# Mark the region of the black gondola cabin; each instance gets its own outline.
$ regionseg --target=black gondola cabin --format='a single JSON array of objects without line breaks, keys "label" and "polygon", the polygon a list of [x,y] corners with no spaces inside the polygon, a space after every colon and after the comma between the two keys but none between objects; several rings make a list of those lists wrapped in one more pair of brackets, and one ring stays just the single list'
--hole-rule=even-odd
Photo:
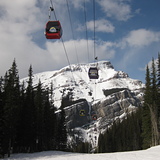
[{"label": "black gondola cabin", "polygon": [[79,115],[81,116],[85,116],[85,110],[80,110]]},{"label": "black gondola cabin", "polygon": [[99,78],[98,71],[97,67],[91,67],[90,69],[89,67],[88,75],[90,79],[98,79]]},{"label": "black gondola cabin", "polygon": [[45,34],[46,38],[49,39],[60,39],[62,35],[62,29],[61,25],[59,21],[48,21],[46,25]]}]

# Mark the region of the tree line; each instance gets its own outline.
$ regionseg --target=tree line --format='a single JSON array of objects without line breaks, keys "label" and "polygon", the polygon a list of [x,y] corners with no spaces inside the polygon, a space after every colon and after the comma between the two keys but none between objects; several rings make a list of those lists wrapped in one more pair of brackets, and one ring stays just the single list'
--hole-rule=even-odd
[{"label": "tree line", "polygon": [[152,65],[149,69],[149,67],[147,64],[146,71],[144,98],[143,107],[137,109],[136,112],[133,112],[126,117],[123,121],[117,120],[119,121],[114,122],[112,126],[106,129],[104,133],[99,135],[98,145],[97,152],[102,152],[100,153],[107,152],[129,151],[143,149],[146,149],[152,146],[159,145],[160,145],[160,54],[158,54],[158,60],[156,61],[152,58]]},{"label": "tree line", "polygon": [[142,136],[144,140],[143,141],[143,148],[147,148],[152,146],[159,145],[160,143],[160,54],[158,54],[158,58],[157,65],[155,65],[155,61],[153,57],[152,60],[152,66],[150,70],[148,65],[147,64],[146,71],[146,80],[144,98],[144,102],[142,120]]},{"label": "tree line", "polygon": [[137,111],[127,115],[127,116],[123,121],[120,119],[116,120],[112,125],[111,127],[107,128],[107,131],[106,129],[105,133],[99,135],[98,148],[98,152],[102,153],[109,152],[118,152],[127,151],[140,150],[142,145],[142,136],[141,138],[142,128],[141,130],[142,124],[141,115],[142,111],[141,109],[137,109]]},{"label": "tree line", "polygon": [[[52,83],[49,88],[44,89],[40,80],[36,86],[33,86],[33,75],[32,66],[29,67],[27,86],[24,82],[20,84],[16,61],[14,60],[10,69],[6,72],[5,76],[0,78],[0,154],[2,158],[6,153],[9,157],[11,153],[31,152],[35,152],[49,150],[67,150],[67,137],[64,108],[66,107],[66,101],[67,97],[62,99],[62,103],[60,108],[60,112],[57,113],[52,101],[53,85]],[[107,128],[105,132],[99,135],[98,145],[96,152],[112,152],[145,149],[155,145],[160,145],[160,54],[158,54],[158,60],[155,65],[155,60],[152,58],[152,65],[149,69],[149,66],[146,67],[146,77],[143,106],[130,114],[122,121],[120,119],[113,123],[111,127]],[[74,150],[80,152],[88,152],[89,143],[82,143]]]},{"label": "tree line", "polygon": [[29,67],[27,86],[25,87],[24,82],[20,84],[16,61],[14,60],[10,69],[6,72],[5,76],[0,78],[0,154],[2,158],[6,153],[9,157],[11,153],[34,152],[48,150],[66,150],[66,145],[67,137],[65,119],[65,114],[63,105],[62,103],[61,110],[57,115],[55,112],[56,110],[53,104],[52,95],[53,91],[53,87],[52,83],[50,88],[44,89],[40,80],[37,86],[33,86],[33,75],[32,66]]}]

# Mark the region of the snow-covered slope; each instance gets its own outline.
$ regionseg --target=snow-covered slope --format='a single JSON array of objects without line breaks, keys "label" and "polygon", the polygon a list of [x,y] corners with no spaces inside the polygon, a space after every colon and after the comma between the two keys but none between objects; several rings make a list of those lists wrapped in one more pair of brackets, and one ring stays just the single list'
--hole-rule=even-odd
[{"label": "snow-covered slope", "polygon": [[[37,74],[34,74],[33,81],[33,85],[36,86],[40,79],[44,88],[47,88],[51,86],[51,82],[53,85],[53,98],[54,106],[58,109],[61,105],[62,98],[68,95],[70,100],[76,102],[76,104],[65,107],[67,127],[70,131],[68,134],[68,145],[73,146],[79,141],[89,141],[92,145],[92,149],[96,148],[98,141],[99,133],[101,132],[117,118],[123,118],[131,111],[135,109],[141,105],[143,94],[141,90],[144,86],[140,81],[129,78],[128,74],[127,74],[122,71],[116,71],[110,62],[106,61],[101,61],[96,64],[92,63],[90,64],[86,64],[74,65],[68,66],[56,71],[45,72]],[[95,80],[89,79],[88,72],[89,68],[94,66],[98,67],[99,78]],[[85,116],[80,116],[81,109],[85,112]],[[20,81],[24,81],[27,86],[28,78],[25,78]],[[93,115],[97,115],[97,121],[93,120]],[[93,143],[90,141],[94,139]],[[80,99],[82,101],[76,101]]]},{"label": "snow-covered slope", "polygon": [[[121,71],[116,71],[113,67],[111,63],[107,61],[101,61],[96,64],[93,63],[89,64],[85,64],[73,65],[62,68],[61,70],[46,72],[35,74],[34,73],[33,81],[33,85],[37,85],[40,79],[43,85],[43,87],[50,87],[51,83],[53,83],[53,95],[54,105],[58,108],[60,107],[61,103],[62,95],[66,95],[69,91],[68,89],[72,90],[72,100],[75,100],[83,98],[87,100],[89,102],[95,102],[103,99],[107,96],[105,96],[103,91],[107,89],[116,88],[127,88],[131,90],[134,90],[139,89],[144,87],[142,83],[140,81],[129,78],[129,76],[125,73]],[[95,80],[90,80],[88,76],[88,71],[91,66],[94,66],[97,65],[99,73],[99,79]],[[27,82],[28,78],[25,78],[20,81],[24,81]],[[63,92],[64,90],[65,88],[65,92]]]},{"label": "snow-covered slope", "polygon": [[129,152],[121,152],[113,153],[95,154],[82,154],[65,152],[53,151],[44,152],[27,154],[19,154],[11,155],[11,157],[9,158],[1,159],[4,160],[86,160],[90,159],[95,160],[159,160],[160,158],[160,146],[156,146],[146,150]]}]

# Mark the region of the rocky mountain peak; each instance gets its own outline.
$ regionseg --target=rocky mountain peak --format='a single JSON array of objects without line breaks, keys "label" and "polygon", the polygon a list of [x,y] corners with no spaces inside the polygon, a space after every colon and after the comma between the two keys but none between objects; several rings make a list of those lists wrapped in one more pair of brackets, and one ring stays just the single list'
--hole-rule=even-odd
[{"label": "rocky mountain peak", "polygon": [[[75,143],[80,138],[85,141],[87,136],[91,132],[96,129],[95,134],[91,134],[98,138],[99,133],[101,132],[117,118],[124,118],[126,114],[127,114],[133,111],[138,107],[140,107],[143,101],[143,91],[144,85],[141,81],[130,78],[126,72],[120,71],[116,71],[113,66],[109,61],[99,61],[101,62],[86,64],[75,64],[68,66],[56,71],[52,71],[34,74],[33,81],[33,85],[36,86],[40,80],[44,88],[49,88],[52,82],[53,86],[53,90],[52,97],[55,107],[57,107],[57,114],[60,110],[59,109],[62,103],[62,99],[65,100],[65,107],[67,126],[70,136],[70,143]],[[89,79],[88,72],[90,67],[94,66],[98,68],[99,79]],[[20,81],[24,81],[27,86],[28,78],[25,78]],[[79,136],[74,137],[78,131]],[[96,141],[95,145],[98,143]]]}]

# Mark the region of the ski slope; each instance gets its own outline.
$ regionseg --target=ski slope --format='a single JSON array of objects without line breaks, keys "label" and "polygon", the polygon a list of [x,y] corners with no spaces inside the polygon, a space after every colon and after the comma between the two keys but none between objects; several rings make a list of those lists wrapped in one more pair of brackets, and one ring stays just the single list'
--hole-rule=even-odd
[{"label": "ski slope", "polygon": [[113,153],[95,154],[85,154],[75,153],[56,151],[49,151],[36,153],[26,154],[12,154],[10,158],[6,158],[2,160],[160,160],[160,146],[156,146],[146,150],[129,152],[121,152]]}]

